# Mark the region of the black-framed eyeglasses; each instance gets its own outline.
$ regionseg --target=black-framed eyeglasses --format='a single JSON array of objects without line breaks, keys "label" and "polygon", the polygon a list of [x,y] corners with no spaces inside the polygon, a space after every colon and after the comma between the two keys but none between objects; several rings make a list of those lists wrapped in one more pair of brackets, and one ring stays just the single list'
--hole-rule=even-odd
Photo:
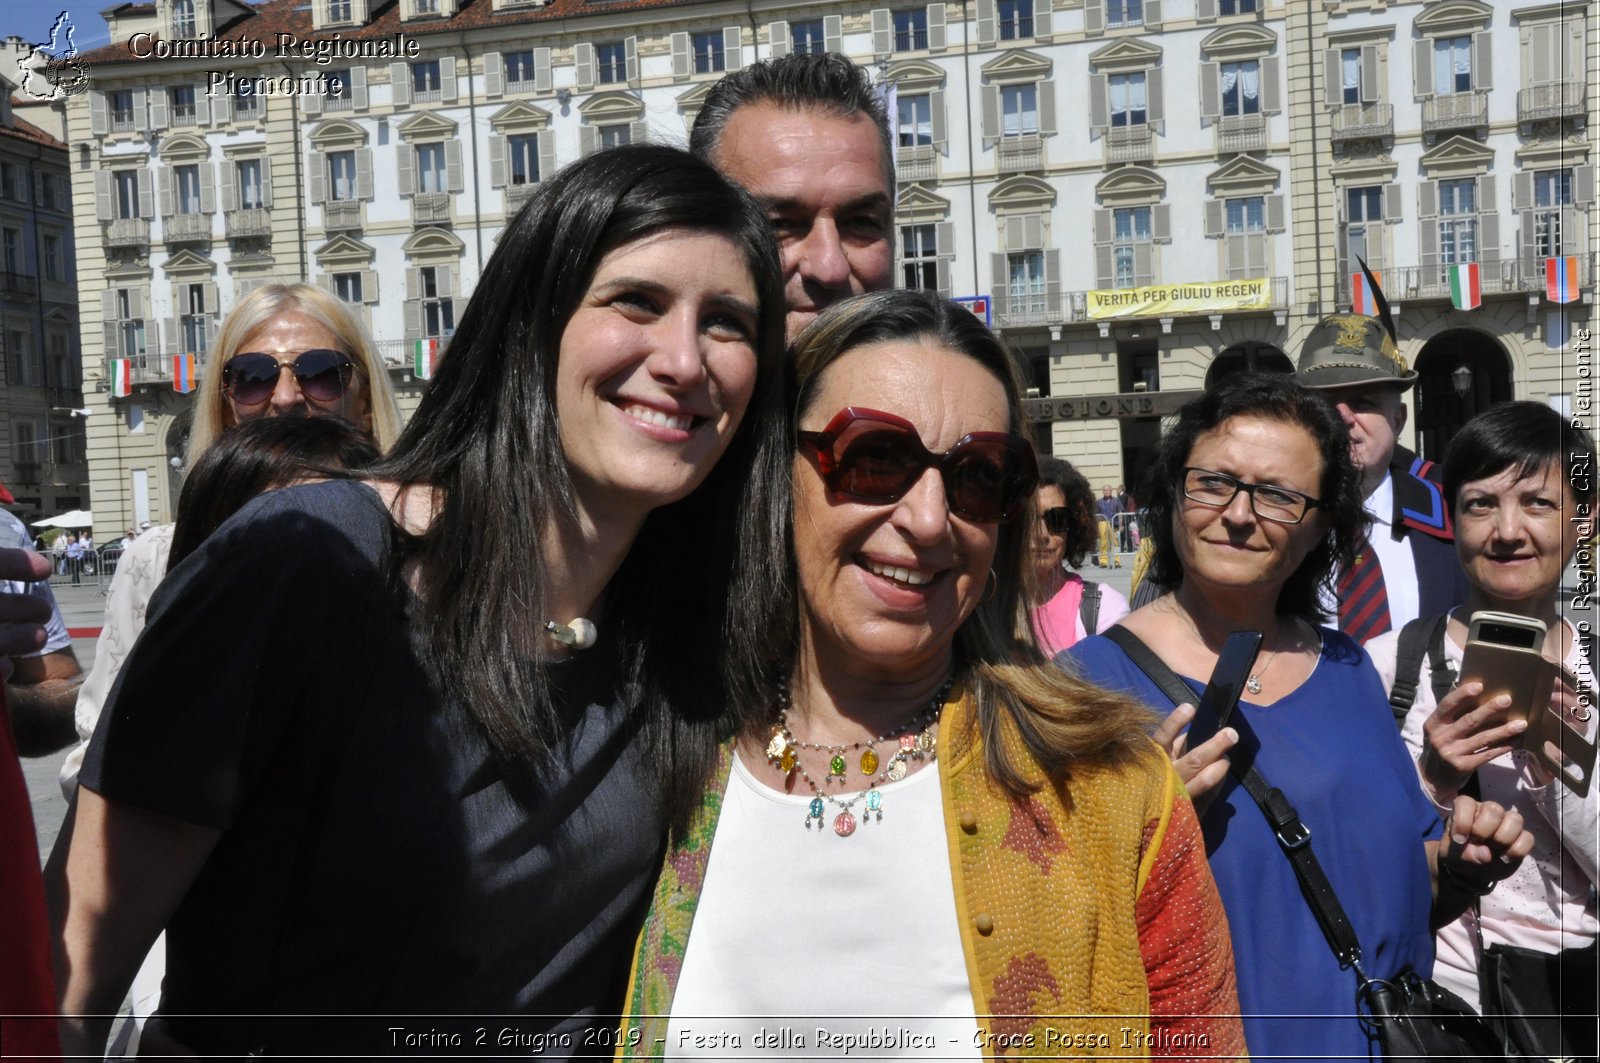
[{"label": "black-framed eyeglasses", "polygon": [[1061,506],[1043,510],[1040,514],[1040,518],[1047,532],[1053,535],[1065,535],[1070,527],[1070,511],[1068,507]]},{"label": "black-framed eyeglasses", "polygon": [[1245,482],[1226,474],[1197,467],[1185,467],[1183,471],[1183,493],[1186,498],[1204,505],[1219,508],[1227,507],[1242,489],[1249,495],[1253,512],[1260,518],[1283,524],[1296,524],[1302,521],[1309,510],[1322,505],[1321,501],[1300,492],[1272,485]]}]

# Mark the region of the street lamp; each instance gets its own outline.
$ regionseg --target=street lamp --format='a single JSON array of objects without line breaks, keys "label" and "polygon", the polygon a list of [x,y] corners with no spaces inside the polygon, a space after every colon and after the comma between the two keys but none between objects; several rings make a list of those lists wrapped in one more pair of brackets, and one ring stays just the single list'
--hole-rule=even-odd
[{"label": "street lamp", "polygon": [[1454,369],[1450,375],[1454,392],[1459,397],[1465,397],[1472,387],[1473,375],[1471,368],[1463,364]]}]

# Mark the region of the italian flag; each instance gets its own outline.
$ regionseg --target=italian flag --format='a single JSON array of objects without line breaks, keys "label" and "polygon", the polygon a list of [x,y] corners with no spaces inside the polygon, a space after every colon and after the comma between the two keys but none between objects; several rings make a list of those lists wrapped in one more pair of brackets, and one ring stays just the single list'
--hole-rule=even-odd
[{"label": "italian flag", "polygon": [[433,377],[441,351],[440,341],[436,338],[416,340],[414,354],[414,376],[420,380],[429,380]]},{"label": "italian flag", "polygon": [[1558,258],[1547,258],[1545,262],[1546,282],[1546,296],[1552,303],[1565,304],[1575,301],[1579,295],[1578,259],[1575,255]]},{"label": "italian flag", "polygon": [[1452,305],[1459,310],[1470,310],[1478,308],[1481,304],[1481,284],[1480,267],[1478,263],[1472,262],[1449,265],[1448,270]]},{"label": "italian flag", "polygon": [[195,387],[195,377],[196,359],[194,354],[180,354],[172,357],[172,377],[174,390],[181,394],[187,394],[193,391]]},{"label": "italian flag", "polygon": [[132,392],[132,359],[112,359],[111,364],[111,392],[114,397],[129,397]]},{"label": "italian flag", "polygon": [[[1352,277],[1352,311],[1357,314],[1375,317],[1378,313],[1377,301],[1365,273],[1354,273]],[[1382,284],[1382,274],[1378,271],[1371,271],[1378,284]]]}]

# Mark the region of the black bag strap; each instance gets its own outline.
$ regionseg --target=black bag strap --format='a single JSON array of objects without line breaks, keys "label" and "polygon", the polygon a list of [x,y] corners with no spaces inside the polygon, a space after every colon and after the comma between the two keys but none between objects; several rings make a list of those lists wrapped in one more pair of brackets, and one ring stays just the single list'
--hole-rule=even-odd
[{"label": "black bag strap", "polygon": [[1429,618],[1419,617],[1409,621],[1402,627],[1397,644],[1395,672],[1389,700],[1397,728],[1401,728],[1414,702],[1420,681],[1422,661],[1428,649],[1431,626]]},{"label": "black bag strap", "polygon": [[1086,637],[1095,635],[1101,603],[1101,583],[1084,580],[1079,610]]},{"label": "black bag strap", "polygon": [[[1310,845],[1311,833],[1283,793],[1270,785],[1254,764],[1242,771],[1237,761],[1230,762],[1230,772],[1258,805],[1290,863],[1329,946],[1342,964],[1353,966],[1364,980],[1359,967],[1361,949],[1351,924]],[[1138,637],[1119,624],[1104,633],[1176,704],[1180,702],[1196,703],[1192,689]],[[1218,730],[1226,724],[1231,711],[1219,719]]]}]

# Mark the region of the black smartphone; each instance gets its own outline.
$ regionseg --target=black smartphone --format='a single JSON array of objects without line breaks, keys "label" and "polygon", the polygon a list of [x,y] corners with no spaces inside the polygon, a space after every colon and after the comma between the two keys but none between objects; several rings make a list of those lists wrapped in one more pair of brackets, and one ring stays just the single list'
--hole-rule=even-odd
[{"label": "black smartphone", "polygon": [[1247,681],[1263,640],[1263,633],[1244,629],[1229,634],[1188,729],[1186,747],[1191,750],[1207,741],[1229,722]]}]

